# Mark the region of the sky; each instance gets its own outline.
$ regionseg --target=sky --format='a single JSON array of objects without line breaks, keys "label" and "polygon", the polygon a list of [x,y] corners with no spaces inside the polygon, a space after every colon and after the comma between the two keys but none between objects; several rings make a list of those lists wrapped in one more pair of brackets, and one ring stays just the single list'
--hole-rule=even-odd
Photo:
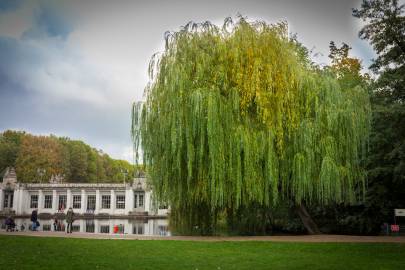
[{"label": "sky", "polygon": [[363,22],[351,16],[351,8],[360,6],[361,0],[309,0],[283,1],[259,0],[241,1],[200,0],[174,1],[76,0],[62,1],[40,0],[0,0],[0,132],[9,129],[22,130],[39,135],[53,134],[83,141],[115,158],[133,161],[130,133],[132,102],[143,100],[143,91],[148,81],[147,70],[151,56],[164,49],[164,32],[175,31],[190,21],[198,22],[209,21],[221,26],[225,17],[241,14],[251,21],[263,20],[271,24],[285,19],[289,25],[289,32],[298,34],[298,39],[313,52],[314,61],[324,65],[328,63],[329,42],[333,40],[339,46],[343,41],[352,47],[352,55],[362,59],[364,66],[369,66],[374,55],[373,50],[367,42],[359,39],[358,34]]}]

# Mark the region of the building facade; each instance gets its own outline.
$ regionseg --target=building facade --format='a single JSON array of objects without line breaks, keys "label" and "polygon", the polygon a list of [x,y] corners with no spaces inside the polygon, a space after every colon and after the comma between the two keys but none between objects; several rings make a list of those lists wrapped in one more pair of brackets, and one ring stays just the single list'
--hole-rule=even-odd
[{"label": "building facade", "polygon": [[30,223],[30,217],[33,210],[37,209],[42,229],[53,231],[64,227],[64,221],[67,210],[72,207],[75,214],[74,230],[82,232],[107,233],[115,233],[118,227],[118,233],[156,235],[166,235],[168,231],[167,224],[168,209],[159,209],[152,201],[153,191],[147,186],[145,177],[136,178],[130,183],[62,183],[54,180],[49,183],[19,183],[14,168],[7,168],[0,184],[0,219],[11,215],[16,219],[17,227],[28,227]]}]

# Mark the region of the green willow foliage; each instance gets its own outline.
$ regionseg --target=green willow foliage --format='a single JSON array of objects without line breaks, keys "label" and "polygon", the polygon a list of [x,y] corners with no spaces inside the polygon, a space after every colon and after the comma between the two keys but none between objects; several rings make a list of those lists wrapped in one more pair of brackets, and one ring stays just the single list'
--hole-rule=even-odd
[{"label": "green willow foliage", "polygon": [[143,162],[147,166],[150,180],[159,201],[168,202],[172,208],[172,224],[188,227],[193,225],[212,226],[220,213],[241,207],[256,204],[267,206],[275,205],[280,199],[288,199],[300,204],[303,200],[309,203],[352,202],[357,198],[356,188],[365,186],[365,175],[359,160],[365,155],[370,123],[370,107],[368,94],[362,88],[341,89],[336,80],[313,70],[307,66],[299,55],[296,43],[288,39],[286,23],[271,25],[262,22],[248,23],[243,17],[235,23],[227,18],[222,29],[209,23],[199,24],[190,23],[177,33],[166,33],[166,50],[160,55],[153,55],[150,66],[150,81],[145,90],[146,102],[135,103],[132,112],[132,133],[136,153],[143,150]]}]

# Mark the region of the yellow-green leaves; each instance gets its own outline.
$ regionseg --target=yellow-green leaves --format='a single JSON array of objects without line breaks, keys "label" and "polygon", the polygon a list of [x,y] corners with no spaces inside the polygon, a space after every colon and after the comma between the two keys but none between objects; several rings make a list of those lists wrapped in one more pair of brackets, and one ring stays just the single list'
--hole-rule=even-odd
[{"label": "yellow-green leaves", "polygon": [[138,104],[133,112],[133,136],[136,150],[142,148],[144,155],[143,161],[148,165],[151,183],[159,199],[169,202],[173,210],[172,221],[190,226],[207,216],[204,225],[214,224],[217,213],[225,211],[233,211],[241,206],[255,204],[267,206],[275,205],[281,198],[290,199],[299,204],[301,201],[327,203],[334,201],[352,202],[355,198],[355,188],[364,181],[363,172],[359,160],[364,153],[369,129],[370,113],[368,95],[360,88],[342,90],[336,80],[309,69],[298,56],[294,42],[287,39],[285,24],[269,25],[262,22],[249,24],[242,18],[230,28],[228,19],[221,29],[208,23],[197,25],[190,24],[181,31],[168,35],[166,50],[159,59],[152,58],[150,74],[155,74],[146,88],[146,99],[140,116]]}]

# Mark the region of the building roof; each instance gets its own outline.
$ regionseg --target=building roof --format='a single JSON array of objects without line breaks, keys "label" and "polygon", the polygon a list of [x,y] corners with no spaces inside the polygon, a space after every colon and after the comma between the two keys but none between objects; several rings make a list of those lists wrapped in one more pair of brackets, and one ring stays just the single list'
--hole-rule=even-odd
[{"label": "building roof", "polygon": [[123,189],[132,187],[132,188],[144,190],[148,190],[150,189],[147,184],[145,178],[135,178],[132,182],[122,183],[21,183],[25,188],[32,189],[39,189],[46,188],[44,189],[57,188],[87,188],[102,189],[119,188]]},{"label": "building roof", "polygon": [[13,183],[16,183],[17,181],[17,176],[14,168],[12,167],[8,167],[4,170],[3,170],[1,178],[3,180],[0,182],[4,183],[5,181]]},{"label": "building roof", "polygon": [[8,183],[8,186],[22,185],[23,187],[31,189],[38,189],[45,188],[43,189],[58,188],[91,188],[98,189],[117,188],[124,189],[132,187],[136,189],[146,190],[150,189],[147,184],[146,179],[144,175],[140,175],[132,180],[125,183],[77,183],[67,182],[53,181],[45,183],[25,183],[17,182],[17,176],[15,171],[13,167],[8,167],[1,172],[0,181],[1,186],[2,186]]},{"label": "building roof", "polygon": [[25,183],[27,184],[23,184],[28,188],[83,188],[87,187],[96,188],[123,188],[131,186],[131,184],[115,183]]}]

